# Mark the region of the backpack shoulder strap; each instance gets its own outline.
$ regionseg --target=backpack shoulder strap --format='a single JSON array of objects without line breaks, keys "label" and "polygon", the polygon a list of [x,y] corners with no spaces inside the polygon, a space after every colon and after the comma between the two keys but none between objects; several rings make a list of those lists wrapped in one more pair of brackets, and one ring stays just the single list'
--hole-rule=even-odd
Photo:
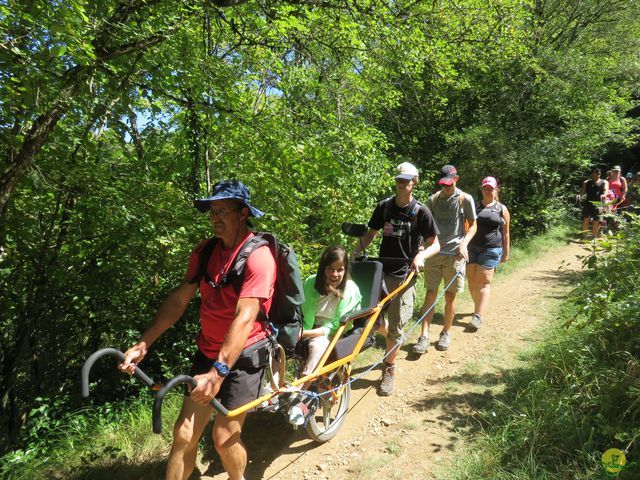
[{"label": "backpack shoulder strap", "polygon": [[194,283],[199,283],[203,277],[206,282],[210,282],[211,279],[207,271],[207,267],[213,251],[218,240],[217,237],[213,237],[206,242],[202,248],[199,253],[199,261],[198,272],[197,276],[194,280]]},{"label": "backpack shoulder strap", "polygon": [[[221,286],[231,283],[238,294],[240,292],[244,278],[244,270],[250,254],[257,248],[263,245],[270,243],[259,234],[255,234],[242,245],[228,270],[222,274],[219,284]],[[210,284],[211,279],[207,271],[208,264],[218,239],[214,237],[205,244],[200,253],[198,275],[195,280],[198,282],[203,279]]]},{"label": "backpack shoulder strap", "polygon": [[236,294],[240,292],[242,284],[244,280],[244,272],[249,255],[258,248],[264,245],[269,245],[269,241],[262,236],[264,234],[256,233],[244,243],[238,252],[229,271],[224,274],[221,283],[225,284],[229,282],[233,284]]},{"label": "backpack shoulder strap", "polygon": [[462,212],[464,213],[464,201],[466,197],[464,192],[460,191],[459,200],[459,205]]},{"label": "backpack shoulder strap", "polygon": [[433,204],[434,208],[436,204],[439,199],[441,191],[442,190],[438,190],[433,196],[432,206]]},{"label": "backpack shoulder strap", "polygon": [[394,200],[395,196],[392,196],[387,198],[380,203],[384,203],[383,218],[383,222],[387,222],[390,216],[390,211],[392,203]]},{"label": "backpack shoulder strap", "polygon": [[412,217],[418,216],[417,215],[422,205],[417,199],[413,198],[408,207],[409,209],[409,215]]},{"label": "backpack shoulder strap", "polygon": [[421,202],[414,198],[409,206],[409,210],[410,222],[411,228],[413,229],[417,228],[418,222],[418,218],[421,208],[423,205]]}]

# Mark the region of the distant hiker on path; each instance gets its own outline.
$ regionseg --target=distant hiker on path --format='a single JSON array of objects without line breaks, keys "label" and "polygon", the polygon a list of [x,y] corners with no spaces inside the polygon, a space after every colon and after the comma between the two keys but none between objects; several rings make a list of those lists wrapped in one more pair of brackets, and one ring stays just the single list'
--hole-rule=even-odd
[{"label": "distant hiker on path", "polygon": [[593,238],[598,238],[600,229],[600,223],[602,220],[601,209],[602,207],[597,204],[604,205],[606,195],[609,189],[607,181],[601,178],[601,170],[598,168],[594,168],[591,174],[591,178],[584,181],[582,185],[582,195],[587,197],[582,205],[582,234],[586,238],[589,228],[589,223],[592,222],[592,232]]},{"label": "distant hiker on path", "polygon": [[617,211],[617,207],[625,200],[628,188],[626,179],[621,174],[621,168],[618,164],[611,169],[611,175],[607,178],[609,190],[612,192],[615,198],[615,202],[612,206],[612,211],[615,212]]}]

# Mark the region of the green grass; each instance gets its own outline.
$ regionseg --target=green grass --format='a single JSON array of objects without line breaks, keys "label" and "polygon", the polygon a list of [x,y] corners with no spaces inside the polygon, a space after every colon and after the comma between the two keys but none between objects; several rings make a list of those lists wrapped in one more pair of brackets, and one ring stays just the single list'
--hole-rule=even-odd
[{"label": "green grass", "polygon": [[397,439],[392,439],[387,442],[385,447],[385,451],[390,454],[398,457],[401,452],[402,448],[401,444],[399,443]]},{"label": "green grass", "polygon": [[408,431],[412,431],[417,429],[419,425],[413,422],[409,422],[401,424],[401,429],[407,430]]},{"label": "green grass", "polygon": [[[25,450],[15,451],[3,457],[0,472],[3,479],[10,480],[24,480],[38,478],[87,478],[83,472],[85,468],[100,470],[116,462],[139,463],[153,459],[164,454],[170,441],[173,423],[180,409],[182,396],[174,393],[165,399],[163,407],[163,431],[161,435],[151,434],[152,414],[152,400],[148,397],[130,402],[128,408],[118,413],[105,414],[105,408],[85,409],[68,416],[64,426],[49,432],[48,436]],[[112,478],[113,474],[105,473],[102,478]]]},{"label": "green grass", "polygon": [[[509,259],[506,263],[501,263],[496,272],[494,279],[497,280],[504,276],[509,276],[512,272],[525,268],[539,258],[542,252],[548,251],[570,242],[576,235],[574,226],[563,224],[553,228],[543,235],[528,239],[512,244]],[[416,311],[422,303],[426,293],[422,274],[417,284]],[[471,299],[465,283],[465,288],[463,292],[457,295],[457,301],[470,302]],[[440,299],[435,308],[436,313],[442,314],[444,306],[444,299]],[[442,293],[442,287],[439,293]],[[414,337],[417,338],[417,332]]]},{"label": "green grass", "polygon": [[350,472],[354,473],[357,478],[370,479],[377,477],[379,471],[384,465],[388,463],[388,459],[387,455],[378,455],[360,457],[349,469]]},{"label": "green grass", "polygon": [[576,225],[562,224],[551,229],[543,235],[537,236],[530,239],[526,239],[512,244],[509,260],[501,265],[497,270],[496,275],[507,275],[511,272],[525,267],[529,264],[536,261],[540,257],[541,253],[557,247],[560,244],[566,244],[577,238]]},{"label": "green grass", "polygon": [[640,287],[639,267],[640,259],[640,225],[634,224],[613,239],[603,239],[598,254],[587,259],[591,268],[563,305],[556,318],[549,317],[549,327],[542,334],[543,341],[523,356],[524,366],[512,371],[503,391],[480,412],[482,429],[467,441],[465,450],[457,458],[448,478],[513,480],[546,479],[588,480],[608,478],[601,461],[602,453],[612,447],[627,451],[628,467],[616,478],[625,479],[640,478],[640,372],[637,367],[640,354],[640,334],[638,328],[640,305],[636,295]]}]

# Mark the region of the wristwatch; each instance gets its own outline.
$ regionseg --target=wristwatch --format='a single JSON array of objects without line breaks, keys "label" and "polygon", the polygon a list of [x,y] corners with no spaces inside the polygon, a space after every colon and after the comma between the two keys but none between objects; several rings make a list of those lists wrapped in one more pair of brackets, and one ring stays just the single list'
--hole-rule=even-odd
[{"label": "wristwatch", "polygon": [[229,374],[230,370],[228,365],[224,363],[217,361],[215,361],[212,366],[213,366],[221,377],[225,377]]}]

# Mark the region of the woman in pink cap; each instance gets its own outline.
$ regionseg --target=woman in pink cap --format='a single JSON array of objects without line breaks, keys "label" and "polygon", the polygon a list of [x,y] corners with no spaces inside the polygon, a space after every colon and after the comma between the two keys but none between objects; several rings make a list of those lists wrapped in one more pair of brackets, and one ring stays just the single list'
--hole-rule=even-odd
[{"label": "woman in pink cap", "polygon": [[481,185],[482,199],[476,204],[477,218],[477,232],[472,238],[468,247],[469,259],[466,272],[469,288],[474,304],[474,312],[469,327],[474,330],[479,329],[482,323],[482,318],[487,306],[490,294],[490,286],[495,270],[500,262],[505,262],[509,259],[510,243],[509,229],[510,215],[507,208],[498,201],[498,185],[495,177],[485,177]]}]

